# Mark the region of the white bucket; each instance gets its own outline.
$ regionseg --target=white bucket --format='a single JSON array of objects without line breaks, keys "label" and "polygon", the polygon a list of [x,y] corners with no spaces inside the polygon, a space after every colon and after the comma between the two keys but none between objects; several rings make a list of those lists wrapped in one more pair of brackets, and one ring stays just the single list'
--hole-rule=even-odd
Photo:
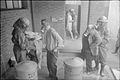
[{"label": "white bucket", "polygon": [[35,80],[39,79],[38,78],[37,69],[37,64],[35,62],[31,61],[25,61],[21,62],[15,66],[16,72],[16,79],[20,80],[24,80],[22,79],[27,80],[32,80],[30,79]]},{"label": "white bucket", "polygon": [[76,58],[69,59],[64,62],[65,66],[64,64],[64,71],[65,69],[64,74],[64,79],[67,80],[82,80],[83,70],[83,60],[80,58],[76,57]]}]

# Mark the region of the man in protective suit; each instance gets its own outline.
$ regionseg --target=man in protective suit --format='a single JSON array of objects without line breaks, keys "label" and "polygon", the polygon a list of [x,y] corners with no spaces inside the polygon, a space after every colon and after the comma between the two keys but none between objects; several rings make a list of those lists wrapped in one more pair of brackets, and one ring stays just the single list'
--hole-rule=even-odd
[{"label": "man in protective suit", "polygon": [[92,70],[92,60],[96,60],[97,59],[98,51],[98,47],[101,42],[101,38],[99,34],[94,27],[94,25],[88,25],[88,26],[85,32],[84,32],[82,40],[83,44],[82,52],[81,52],[83,56],[82,55],[83,60],[86,59],[86,71],[89,75],[89,71],[90,73]]},{"label": "man in protective suit", "polygon": [[25,36],[25,32],[27,29],[29,25],[29,20],[27,18],[21,17],[23,18],[20,18],[15,22],[13,26],[14,28],[12,32],[12,42],[14,43],[13,50],[17,63],[22,62],[20,61],[25,61],[26,59],[26,52],[27,54],[26,45],[26,40],[27,40]]},{"label": "man in protective suit", "polygon": [[95,68],[98,69],[98,65],[100,62],[101,67],[100,65],[101,69],[99,74],[102,76],[104,75],[102,74],[105,64],[108,50],[107,45],[109,42],[109,31],[107,27],[107,23],[108,21],[106,17],[104,16],[102,16],[98,18],[96,26],[96,30],[98,31],[100,36],[102,40],[101,44],[99,46],[98,58],[98,62],[95,63],[97,64]]}]

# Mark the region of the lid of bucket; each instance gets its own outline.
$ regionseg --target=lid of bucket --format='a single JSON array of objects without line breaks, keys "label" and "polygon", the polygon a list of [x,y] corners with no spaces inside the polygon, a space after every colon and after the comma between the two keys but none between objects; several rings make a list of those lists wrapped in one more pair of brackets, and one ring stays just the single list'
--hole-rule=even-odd
[{"label": "lid of bucket", "polygon": [[72,58],[65,61],[65,65],[66,64],[70,66],[76,67],[83,66],[83,60],[81,58],[77,57],[73,58]]},{"label": "lid of bucket", "polygon": [[30,61],[22,61],[24,62],[20,62],[20,63],[16,65],[16,69],[19,71],[22,71],[25,72],[23,71],[27,72],[34,71],[37,67],[37,66],[36,62]]}]

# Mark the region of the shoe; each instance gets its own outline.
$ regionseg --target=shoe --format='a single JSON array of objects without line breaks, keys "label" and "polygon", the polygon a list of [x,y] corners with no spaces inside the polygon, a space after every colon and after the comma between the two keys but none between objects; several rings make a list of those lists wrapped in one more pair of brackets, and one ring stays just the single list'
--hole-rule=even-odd
[{"label": "shoe", "polygon": [[52,78],[52,75],[48,74],[50,75],[47,77]]},{"label": "shoe", "polygon": [[104,75],[102,74],[99,75],[102,77],[104,77]]},{"label": "shoe", "polygon": [[89,75],[93,73],[94,72],[85,72]]},{"label": "shoe", "polygon": [[116,54],[116,52],[112,52],[112,54]]},{"label": "shoe", "polygon": [[101,72],[100,76],[103,77],[106,75],[102,73]]}]

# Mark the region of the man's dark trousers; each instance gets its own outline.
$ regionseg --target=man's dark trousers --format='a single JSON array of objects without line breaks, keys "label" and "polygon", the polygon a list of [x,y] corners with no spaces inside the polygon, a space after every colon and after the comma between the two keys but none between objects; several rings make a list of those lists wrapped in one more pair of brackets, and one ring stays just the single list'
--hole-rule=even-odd
[{"label": "man's dark trousers", "polygon": [[58,52],[51,51],[47,50],[47,65],[49,73],[49,78],[50,76],[51,80],[58,80],[57,75],[56,77],[57,71],[57,67],[56,63],[57,63]]}]

